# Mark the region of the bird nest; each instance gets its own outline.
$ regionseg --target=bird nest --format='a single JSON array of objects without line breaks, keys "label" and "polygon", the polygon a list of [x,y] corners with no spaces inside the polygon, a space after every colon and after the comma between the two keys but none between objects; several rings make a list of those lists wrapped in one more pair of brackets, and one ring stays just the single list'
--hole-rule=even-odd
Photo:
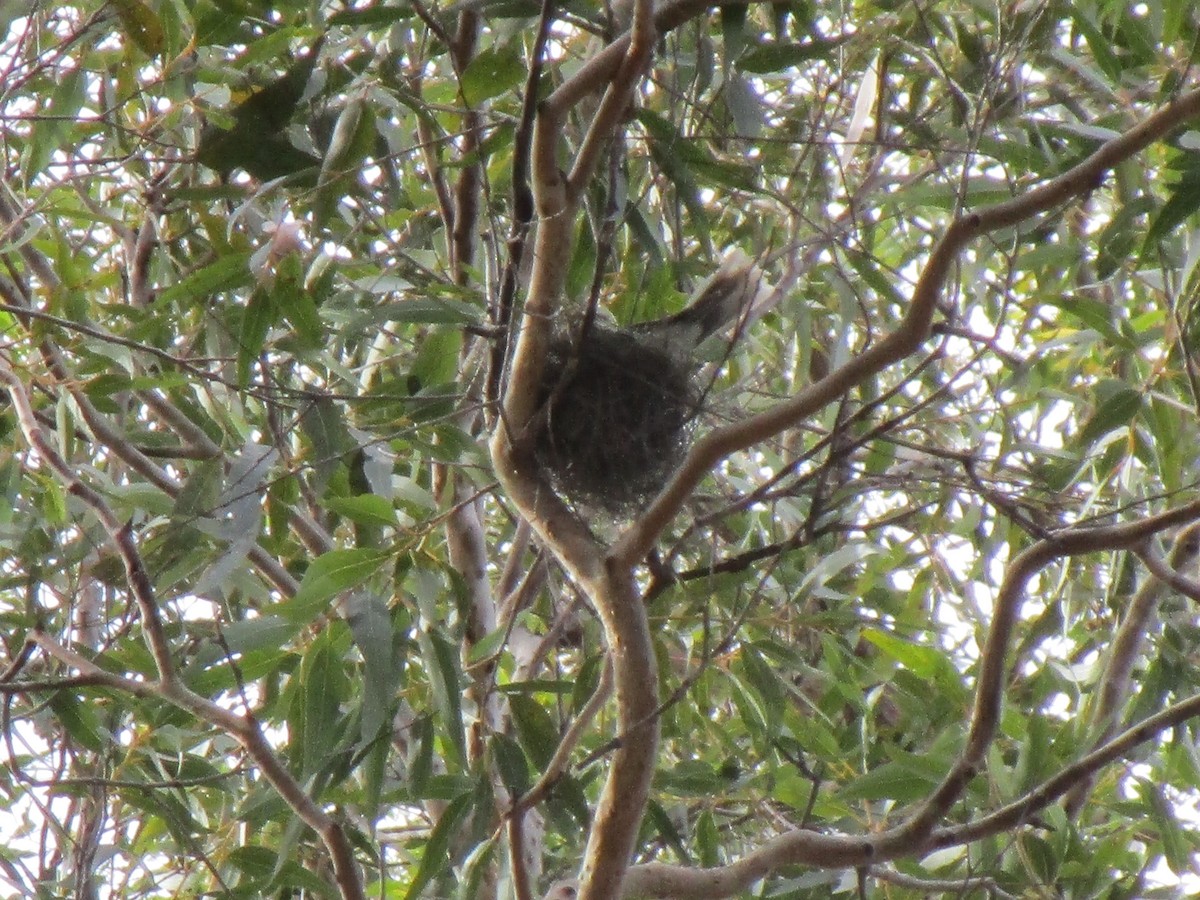
[{"label": "bird nest", "polygon": [[687,360],[681,360],[630,333],[594,325],[581,343],[564,335],[553,340],[545,363],[541,398],[548,411],[536,445],[537,458],[557,490],[576,504],[619,515],[633,512],[660,490],[678,466],[686,450],[701,398]]}]

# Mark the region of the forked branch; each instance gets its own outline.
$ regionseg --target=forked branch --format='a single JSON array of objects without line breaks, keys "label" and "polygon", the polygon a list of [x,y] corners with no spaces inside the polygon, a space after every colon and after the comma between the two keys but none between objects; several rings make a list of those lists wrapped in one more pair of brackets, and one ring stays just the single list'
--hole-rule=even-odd
[{"label": "forked branch", "polygon": [[[981,659],[976,699],[963,754],[931,796],[910,819],[894,828],[868,835],[823,834],[800,828],[777,837],[732,864],[708,869],[652,863],[631,868],[625,887],[626,897],[669,897],[678,900],[713,900],[734,895],[786,865],[813,865],[828,868],[865,867],[961,842],[977,832],[960,829],[934,829],[978,772],[997,729],[1007,668],[1006,657],[1030,579],[1056,559],[1096,552],[1133,549],[1153,535],[1194,520],[1200,513],[1200,499],[1131,524],[1069,529],[1030,547],[1010,563],[996,601],[996,612]],[[1043,807],[1086,776],[1164,730],[1200,712],[1200,700],[1193,698],[1157,715],[1094,750],[1091,754],[1044,784],[1039,791],[983,820],[978,836],[999,833],[999,822],[1011,827],[1020,811]]]},{"label": "forked branch", "polygon": [[181,708],[234,738],[255,762],[262,773],[301,820],[317,833],[330,855],[340,896],[346,900],[366,900],[360,874],[349,842],[342,827],[312,800],[278,757],[251,715],[240,716],[191,691],[177,676],[154,590],[130,526],[122,524],[103,496],[78,477],[53,444],[34,415],[27,388],[8,361],[0,357],[0,379],[11,400],[21,431],[31,448],[71,495],[81,500],[100,521],[124,565],[128,587],[142,619],[142,631],[154,659],[158,677],[156,682],[135,681],[104,671],[84,657],[64,647],[43,633],[34,634],[32,640],[51,656],[88,678],[139,697],[155,697]]},{"label": "forked branch", "polygon": [[961,215],[952,221],[930,255],[915,286],[908,312],[896,330],[878,343],[784,401],[753,416],[711,432],[695,443],[676,475],[637,521],[630,525],[614,546],[614,562],[626,565],[640,562],[704,476],[726,456],[753,446],[799,424],[864,381],[916,351],[929,335],[934,313],[961,252],[976,237],[1019,224],[1097,188],[1109,171],[1200,113],[1200,90],[1194,90],[1171,102],[1137,126],[1106,143],[1075,167],[1039,186],[1000,203]]}]

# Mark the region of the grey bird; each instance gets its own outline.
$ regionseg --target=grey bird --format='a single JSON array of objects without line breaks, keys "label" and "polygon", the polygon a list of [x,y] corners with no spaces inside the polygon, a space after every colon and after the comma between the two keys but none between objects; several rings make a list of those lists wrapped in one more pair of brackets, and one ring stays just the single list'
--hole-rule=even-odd
[{"label": "grey bird", "polygon": [[676,358],[692,353],[708,338],[732,323],[740,330],[755,316],[757,306],[768,292],[764,290],[763,274],[753,260],[740,250],[735,249],[726,253],[720,268],[696,290],[688,306],[676,314],[660,319],[630,326],[629,331],[644,345],[657,347]]}]

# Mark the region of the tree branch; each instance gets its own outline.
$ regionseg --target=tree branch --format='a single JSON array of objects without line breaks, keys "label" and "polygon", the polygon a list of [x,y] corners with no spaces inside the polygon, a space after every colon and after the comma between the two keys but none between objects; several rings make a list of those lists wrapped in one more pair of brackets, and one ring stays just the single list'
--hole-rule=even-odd
[{"label": "tree branch", "polygon": [[43,632],[34,633],[32,640],[85,677],[141,697],[160,697],[231,735],[240,743],[293,811],[320,836],[330,854],[341,895],[346,900],[365,900],[357,865],[344,831],[307,794],[275,754],[252,717],[240,717],[191,691],[179,681],[152,585],[135,542],[131,525],[122,525],[101,495],[77,476],[51,443],[36,419],[26,389],[7,360],[0,358],[0,380],[6,387],[26,441],[74,497],[78,497],[100,521],[124,565],[128,586],[139,609],[144,635],[158,673],[157,683],[138,682],[105,672],[80,655],[61,646]]},{"label": "tree branch", "polygon": [[[1153,623],[1164,588],[1171,575],[1178,575],[1181,570],[1194,564],[1200,553],[1200,524],[1193,524],[1180,532],[1174,540],[1167,565],[1160,568],[1158,558],[1145,552],[1139,554],[1152,569],[1158,568],[1167,578],[1155,573],[1138,589],[1131,601],[1110,648],[1107,665],[1095,696],[1096,705],[1091,725],[1099,730],[1092,749],[1102,746],[1118,728],[1121,710],[1128,696],[1134,664],[1141,654],[1146,636]],[[1069,816],[1075,817],[1086,801],[1094,784],[1094,777],[1080,780],[1065,799],[1064,806]]]},{"label": "tree branch", "polygon": [[[1095,552],[1129,549],[1164,530],[1193,520],[1200,512],[1200,499],[1177,508],[1133,523],[1109,526],[1072,528],[1034,544],[1010,563],[996,601],[996,612],[981,659],[975,705],[964,752],[923,806],[906,823],[866,836],[820,834],[800,829],[781,835],[728,866],[705,869],[654,863],[631,867],[622,897],[669,897],[678,900],[707,900],[730,896],[784,866],[802,864],[834,869],[868,866],[931,849],[935,833],[947,846],[946,832],[933,829],[976,774],[998,725],[1006,665],[1006,654],[1029,579],[1055,559]],[[1057,778],[1046,783],[1057,798],[1078,781],[1085,761],[1090,770],[1103,765],[1172,724],[1200,713],[1200,698],[1196,698],[1149,719],[1065,771],[1072,773],[1065,784]],[[1006,807],[1006,816],[1016,815]]]},{"label": "tree branch", "polygon": [[794,397],[748,418],[711,432],[696,442],[676,474],[641,517],[622,534],[613,548],[614,560],[631,565],[642,559],[705,475],[726,456],[752,446],[798,424],[867,379],[915,351],[929,335],[935,308],[960,253],[975,237],[1018,224],[1098,187],[1108,171],[1158,140],[1185,121],[1200,114],[1200,89],[1178,98],[1131,130],[1109,141],[1075,167],[1041,185],[1011,199],[953,219],[933,249],[916,284],[908,312],[895,331],[859,355],[797,393]]}]

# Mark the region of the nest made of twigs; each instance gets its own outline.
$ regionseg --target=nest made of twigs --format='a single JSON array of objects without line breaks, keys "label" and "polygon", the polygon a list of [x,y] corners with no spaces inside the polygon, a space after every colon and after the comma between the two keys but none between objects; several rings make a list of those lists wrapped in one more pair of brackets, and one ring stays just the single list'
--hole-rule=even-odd
[{"label": "nest made of twigs", "polygon": [[677,358],[630,332],[593,325],[582,338],[562,335],[551,342],[542,380],[542,402],[547,405],[545,423],[536,442],[537,457],[556,489],[574,503],[618,515],[632,513],[658,492],[679,464],[687,448],[700,400],[690,360]]}]

